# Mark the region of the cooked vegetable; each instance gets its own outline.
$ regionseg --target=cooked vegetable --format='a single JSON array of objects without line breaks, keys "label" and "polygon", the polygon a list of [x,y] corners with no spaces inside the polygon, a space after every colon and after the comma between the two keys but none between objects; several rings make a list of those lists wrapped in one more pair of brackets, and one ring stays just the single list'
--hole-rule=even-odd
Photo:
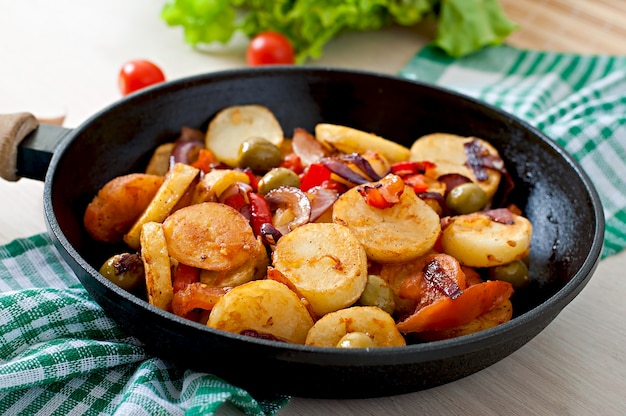
[{"label": "cooked vegetable", "polygon": [[[306,338],[306,345],[324,347],[341,347],[341,342],[348,343],[350,347],[358,347],[357,343],[346,339],[345,336],[352,333],[365,334],[371,339],[374,347],[387,347],[402,346],[407,343],[396,327],[394,319],[386,312],[379,308],[371,306],[354,306],[330,313],[319,319],[310,330]],[[357,342],[363,344],[362,340]],[[356,335],[355,338],[363,335]]]},{"label": "cooked vegetable", "polygon": [[273,252],[273,266],[290,280],[301,294],[307,298],[316,314],[319,316],[351,305],[361,296],[367,281],[367,259],[363,248],[348,228],[337,224],[327,223],[310,223],[297,228],[280,238]]},{"label": "cooked vegetable", "polygon": [[215,42],[228,43],[235,32],[240,31],[250,38],[264,31],[271,30],[280,32],[290,40],[296,51],[296,63],[303,63],[309,58],[318,58],[322,55],[324,46],[332,39],[342,33],[353,31],[367,31],[376,30],[395,24],[410,26],[429,19],[438,23],[434,43],[452,56],[460,56],[474,52],[484,46],[499,44],[517,27],[505,17],[497,0],[406,1],[381,0],[374,2],[363,0],[340,3],[330,1],[318,2],[298,0],[278,5],[273,2],[218,0],[208,2],[199,0],[170,0],[163,8],[161,17],[169,26],[183,26],[185,41],[193,46]]},{"label": "cooked vegetable", "polygon": [[532,225],[526,218],[511,213],[505,209],[499,209],[508,213],[505,221],[495,219],[491,211],[468,214],[451,217],[448,223],[444,228],[442,232],[441,244],[444,252],[458,259],[463,265],[475,267],[490,267],[499,266],[525,257],[530,249],[532,230]]},{"label": "cooked vegetable", "polygon": [[220,271],[201,269],[199,279],[203,283],[213,287],[234,287],[253,280],[265,278],[269,261],[266,250],[258,236],[257,238],[258,242],[255,246],[253,251],[247,259],[239,266],[230,268],[226,271]]},{"label": "cooked vegetable", "polygon": [[527,287],[530,283],[530,279],[528,267],[522,260],[517,260],[500,266],[496,266],[489,269],[489,279],[505,281],[511,283],[515,290]]},{"label": "cooked vegetable", "polygon": [[133,290],[144,282],[144,268],[142,260],[138,254],[126,253],[122,253],[111,256],[102,266],[99,271],[102,275],[120,287],[128,291]]},{"label": "cooked vegetable", "polygon": [[126,244],[133,249],[138,250],[140,246],[140,235],[143,224],[150,222],[162,222],[171,212],[185,193],[189,186],[198,175],[198,169],[182,163],[177,163],[168,171],[163,182],[143,212],[124,236],[123,239]]},{"label": "cooked vegetable", "polygon": [[363,246],[369,258],[374,261],[394,263],[408,261],[418,257],[425,253],[433,247],[440,233],[440,220],[438,215],[407,186],[401,196],[399,202],[388,208],[382,209],[374,207],[367,203],[355,187],[342,194],[335,203],[333,209],[333,221],[349,228]]},{"label": "cooked vegetable", "polygon": [[480,186],[473,182],[467,182],[454,187],[448,193],[446,197],[446,206],[453,212],[459,214],[467,214],[478,211],[484,208],[488,201],[487,195]]},{"label": "cooked vegetable", "polygon": [[206,147],[211,150],[217,159],[230,166],[238,166],[240,148],[242,143],[252,138],[261,137],[276,146],[280,146],[284,139],[282,127],[268,108],[258,105],[230,106],[217,113],[210,123],[206,135]]},{"label": "cooked vegetable", "polygon": [[394,292],[390,285],[383,279],[380,276],[369,274],[366,286],[357,303],[362,306],[374,306],[378,307],[391,315],[395,310],[395,299]]},{"label": "cooked vegetable", "polygon": [[239,146],[237,165],[242,168],[249,168],[257,172],[265,172],[278,166],[282,160],[282,153],[278,146],[262,137],[251,137],[241,142],[240,147]]},{"label": "cooked vegetable", "polygon": [[234,288],[224,295],[212,309],[206,326],[238,334],[249,334],[270,335],[273,339],[299,344],[304,344],[307,334],[313,323],[311,316],[296,294],[285,285],[276,281],[266,279],[249,282]]},{"label": "cooked vegetable", "polygon": [[251,256],[258,254],[258,242],[247,219],[234,209],[222,203],[206,202],[188,206],[169,215],[163,223],[163,230],[170,255],[178,261],[185,264],[207,270],[222,271],[228,271],[241,265]]},{"label": "cooked vegetable", "polygon": [[159,176],[139,173],[132,174],[116,177],[103,186],[86,208],[83,220],[86,229],[95,240],[107,242],[116,242],[121,241],[124,234],[129,231],[133,224],[151,202],[163,182],[163,178]]},{"label": "cooked vegetable", "polygon": [[349,154],[354,152],[359,153],[364,153],[368,151],[380,152],[390,163],[407,160],[410,155],[410,150],[403,146],[379,136],[346,126],[337,125],[325,123],[318,123],[315,128],[315,136],[321,143],[332,149],[336,149],[342,152]]},{"label": "cooked vegetable", "polygon": [[258,192],[264,195],[274,189],[284,186],[299,188],[300,186],[300,179],[297,174],[288,168],[280,167],[269,170],[259,181],[258,186]]},{"label": "cooked vegetable", "polygon": [[170,168],[171,163],[170,163],[172,152],[175,146],[174,142],[160,144],[155,151],[154,151],[146,169],[145,173],[160,176],[164,176]]},{"label": "cooked vegetable", "polygon": [[455,300],[447,296],[442,296],[430,304],[418,310],[412,315],[397,324],[397,328],[403,333],[445,330],[469,323],[474,319],[492,310],[504,301],[510,298],[513,292],[513,288],[508,282],[496,281],[487,281],[466,288]]},{"label": "cooked vegetable", "polygon": [[148,222],[142,225],[142,231],[140,235],[141,255],[144,264],[148,303],[164,310],[170,310],[171,306],[171,302],[174,294],[171,273],[171,267],[168,250],[161,223],[153,222]]},{"label": "cooked vegetable", "polygon": [[410,161],[429,161],[433,163],[438,176],[442,176],[448,174],[459,174],[469,179],[480,186],[486,194],[488,199],[492,198],[496,192],[500,183],[501,173],[499,170],[491,168],[485,168],[485,172],[487,176],[485,180],[478,180],[476,174],[468,164],[469,157],[465,145],[470,142],[476,140],[492,159],[500,159],[499,154],[493,146],[484,140],[470,137],[462,137],[454,134],[438,133],[433,133],[421,137],[414,142],[410,150]]},{"label": "cooked vegetable", "polygon": [[210,202],[215,201],[232,185],[237,182],[242,183],[249,184],[250,179],[244,172],[230,169],[214,169],[204,175],[201,180],[195,191],[194,198],[192,203],[196,204],[202,202]]},{"label": "cooked vegetable", "polygon": [[426,341],[433,341],[453,338],[478,332],[491,328],[506,322],[512,318],[513,308],[511,301],[507,299],[501,302],[488,312],[479,316],[467,323],[447,329],[436,331],[425,331],[415,334],[419,339]]}]

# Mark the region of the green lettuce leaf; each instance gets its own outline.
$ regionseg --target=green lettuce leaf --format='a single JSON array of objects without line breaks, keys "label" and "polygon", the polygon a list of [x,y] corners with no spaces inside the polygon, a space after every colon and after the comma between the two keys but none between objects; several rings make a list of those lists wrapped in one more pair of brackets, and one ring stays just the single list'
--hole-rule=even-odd
[{"label": "green lettuce leaf", "polygon": [[496,0],[274,0],[169,0],[162,9],[161,17],[169,26],[183,26],[185,42],[193,46],[215,42],[228,43],[236,31],[240,31],[250,38],[264,30],[275,30],[289,38],[296,50],[296,63],[303,64],[306,60],[319,58],[323,53],[323,48],[329,41],[343,32],[377,30],[392,24],[412,26],[427,18],[434,18],[439,23],[435,44],[452,56],[459,56],[473,52],[485,46],[500,43],[517,27],[507,19]]}]

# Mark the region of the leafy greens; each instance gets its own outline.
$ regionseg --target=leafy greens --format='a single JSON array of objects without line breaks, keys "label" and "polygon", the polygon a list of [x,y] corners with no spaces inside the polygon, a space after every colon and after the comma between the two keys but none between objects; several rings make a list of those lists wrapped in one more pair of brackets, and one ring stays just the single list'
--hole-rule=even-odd
[{"label": "leafy greens", "polygon": [[320,57],[327,42],[345,31],[377,30],[392,24],[411,26],[425,19],[434,19],[437,24],[437,33],[433,43],[452,57],[459,57],[476,51],[485,46],[501,43],[517,26],[506,18],[497,0],[276,0],[169,0],[162,9],[161,17],[169,26],[183,26],[185,42],[193,46],[215,42],[228,43],[236,31],[241,31],[250,38],[265,30],[278,31],[290,39],[296,51],[296,63],[303,63],[310,58],[314,59]]}]

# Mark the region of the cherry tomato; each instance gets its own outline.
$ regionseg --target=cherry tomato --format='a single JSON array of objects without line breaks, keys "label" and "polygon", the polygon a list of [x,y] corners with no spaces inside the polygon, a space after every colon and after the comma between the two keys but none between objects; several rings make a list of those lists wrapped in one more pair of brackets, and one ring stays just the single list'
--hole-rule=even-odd
[{"label": "cherry tomato", "polygon": [[277,32],[271,31],[266,31],[260,33],[254,37],[248,45],[246,57],[249,66],[253,66],[277,64],[292,64],[296,61],[293,47],[289,40],[283,35]]},{"label": "cherry tomato", "polygon": [[165,81],[165,76],[161,69],[155,64],[146,60],[132,60],[125,63],[121,69],[118,78],[118,83],[120,91],[124,96],[150,85]]}]

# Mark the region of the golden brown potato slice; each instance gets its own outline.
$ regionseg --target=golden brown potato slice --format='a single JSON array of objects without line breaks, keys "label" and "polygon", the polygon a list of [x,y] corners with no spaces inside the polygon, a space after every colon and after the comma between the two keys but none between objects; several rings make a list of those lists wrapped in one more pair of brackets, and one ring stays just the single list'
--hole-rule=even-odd
[{"label": "golden brown potato slice", "polygon": [[181,263],[207,270],[228,271],[240,266],[249,258],[258,253],[258,242],[247,219],[237,211],[229,206],[223,204],[211,202],[206,202],[181,208],[169,216],[163,223],[163,228],[169,252],[172,257]]},{"label": "golden brown potato slice", "polygon": [[206,147],[211,150],[218,160],[232,167],[237,167],[239,148],[242,142],[253,137],[262,137],[280,148],[284,136],[282,128],[272,112],[266,107],[259,105],[243,105],[224,108],[213,118],[208,127],[206,135]]},{"label": "golden brown potato slice", "polygon": [[198,175],[199,170],[191,166],[177,162],[167,173],[163,182],[154,197],[126,235],[124,235],[124,242],[130,247],[136,250],[139,249],[139,243],[140,235],[143,224],[150,222],[161,222],[167,217],[183,196],[190,185]]},{"label": "golden brown potato slice", "polygon": [[425,331],[414,335],[425,341],[433,341],[453,338],[474,333],[491,328],[506,322],[512,318],[513,307],[511,301],[507,299],[496,306],[490,311],[478,317],[466,324],[445,330],[437,331]]},{"label": "golden brown potato slice", "polygon": [[372,340],[375,347],[384,347],[403,346],[407,343],[396,327],[395,321],[388,313],[377,307],[371,306],[354,306],[349,308],[336,311],[328,314],[318,320],[309,331],[306,340],[306,345],[324,347],[338,347],[340,342],[347,334],[356,333],[365,334]]},{"label": "golden brown potato slice", "polygon": [[108,182],[98,193],[86,208],[83,220],[86,229],[94,239],[106,242],[118,242],[122,240],[124,234],[129,231],[133,224],[150,203],[156,193],[163,182],[163,178],[159,176],[137,173],[117,177]]},{"label": "golden brown potato slice", "polygon": [[524,217],[510,213],[511,223],[505,223],[494,220],[488,211],[455,216],[450,221],[443,229],[441,241],[444,252],[456,258],[462,265],[474,267],[492,267],[506,264],[524,257],[529,253],[532,235],[532,226],[529,220]]},{"label": "golden brown potato slice", "polygon": [[425,253],[433,247],[440,233],[440,218],[433,209],[416,195],[412,188],[406,186],[398,203],[388,208],[376,208],[367,203],[356,187],[349,190],[339,197],[333,207],[333,221],[349,228],[363,246],[369,259],[383,263],[393,263],[409,261],[418,257]]},{"label": "golden brown potato slice", "polygon": [[410,150],[404,146],[374,134],[345,126],[325,123],[318,123],[315,128],[315,137],[324,145],[332,149],[336,149],[344,153],[358,153],[362,154],[370,151],[380,153],[391,163],[408,160],[410,154]]},{"label": "golden brown potato slice", "polygon": [[274,267],[284,275],[310,303],[313,310],[318,316],[352,305],[361,295],[367,282],[367,259],[364,249],[347,227],[331,223],[308,223],[293,230],[279,239],[273,253]]},{"label": "golden brown potato slice", "polygon": [[255,280],[236,287],[223,296],[211,311],[207,324],[210,327],[238,334],[252,331],[261,335],[268,334],[280,340],[298,344],[304,344],[308,332],[313,324],[313,320],[305,306],[301,302],[299,297],[284,284],[271,280]]},{"label": "golden brown potato slice", "polygon": [[491,144],[482,139],[471,137],[464,137],[452,134],[442,133],[434,133],[420,137],[414,142],[410,150],[410,160],[415,161],[429,161],[434,163],[437,176],[453,173],[461,174],[479,185],[485,192],[490,200],[497,191],[501,177],[501,173],[497,170],[486,168],[486,172],[488,176],[487,180],[483,181],[478,181],[472,169],[466,165],[468,159],[464,145],[472,140],[476,139],[485,150],[490,154],[499,158],[499,153]]},{"label": "golden brown potato slice", "polygon": [[258,245],[249,258],[241,265],[226,271],[218,271],[202,269],[200,272],[200,281],[203,283],[213,287],[234,287],[253,280],[264,278],[267,273],[267,269],[269,262],[266,249],[258,236],[257,239]]},{"label": "golden brown potato slice", "polygon": [[149,303],[163,310],[170,310],[172,299],[174,294],[171,276],[171,268],[169,256],[161,224],[154,222],[149,222],[142,225],[141,242],[141,255],[144,265],[147,292],[147,296]]}]

